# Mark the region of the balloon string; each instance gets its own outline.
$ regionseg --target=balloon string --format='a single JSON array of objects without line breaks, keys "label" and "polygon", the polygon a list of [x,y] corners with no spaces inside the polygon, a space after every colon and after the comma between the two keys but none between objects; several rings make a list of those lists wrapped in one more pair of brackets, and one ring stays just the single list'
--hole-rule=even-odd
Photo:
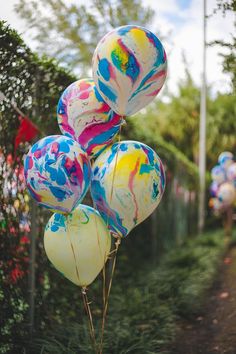
[{"label": "balloon string", "polygon": [[[110,198],[110,203],[111,203],[113,195],[114,186],[115,176],[117,166],[118,158],[119,149],[119,145],[118,144],[117,149],[115,160],[115,164],[112,178],[112,184]],[[121,137],[122,123],[119,128],[118,143],[119,144],[121,140]]]},{"label": "balloon string", "polygon": [[[97,345],[95,336],[95,332],[93,324],[92,316],[89,304],[85,287],[83,287],[82,290],[83,303],[84,303],[85,310],[88,316],[89,324],[89,328],[91,340],[93,344],[95,352],[96,352],[96,347]],[[78,282],[80,283],[79,271],[78,268],[76,260],[76,256],[72,241],[69,233],[70,246],[71,246],[72,251],[75,264],[77,279],[78,277]]]},{"label": "balloon string", "polygon": [[117,254],[121,241],[121,239],[119,235],[115,243],[115,247],[112,268],[111,276],[109,282],[108,288],[107,295],[105,298],[105,304],[103,312],[102,324],[102,328],[100,346],[100,352],[98,353],[102,354],[103,346],[103,342],[105,326],[106,318],[108,307],[109,298],[111,289],[112,283],[113,278],[116,264]]},{"label": "balloon string", "polygon": [[89,328],[91,340],[92,341],[95,352],[96,354],[97,352],[97,345],[95,336],[95,332],[94,328],[92,315],[90,307],[90,303],[88,300],[87,291],[86,287],[82,287],[82,290],[81,290],[84,306],[86,312],[89,320]]},{"label": "balloon string", "polygon": [[[116,264],[116,259],[119,246],[121,241],[120,242],[120,237],[117,237],[117,241],[115,243],[115,248],[109,255],[113,254],[113,259],[112,270],[111,275],[109,281],[107,293],[106,292],[106,271],[105,266],[104,264],[103,273],[103,307],[102,328],[101,333],[100,350],[100,354],[102,354],[103,346],[103,342],[105,326],[107,310],[108,310],[108,305],[109,299],[112,283],[114,273]],[[111,203],[113,195],[116,170],[118,161],[119,145],[118,144],[117,148],[115,159],[115,164],[112,179],[112,184],[111,189],[110,200],[109,202]],[[123,118],[123,122],[120,124],[118,136],[118,143],[119,144],[121,140],[121,134],[122,126],[125,122]],[[107,220],[107,227],[108,225],[109,217],[109,213],[108,215]]]}]

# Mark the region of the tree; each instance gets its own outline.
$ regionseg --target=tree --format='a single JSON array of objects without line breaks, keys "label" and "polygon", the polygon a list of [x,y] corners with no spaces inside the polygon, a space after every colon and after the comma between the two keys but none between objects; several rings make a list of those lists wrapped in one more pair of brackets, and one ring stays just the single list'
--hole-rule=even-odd
[{"label": "tree", "polygon": [[[190,160],[196,163],[198,162],[199,126],[200,96],[200,90],[196,85],[187,69],[186,70],[185,78],[179,84],[178,94],[169,94],[168,98],[170,102],[156,101],[143,113],[141,113],[132,118],[134,124],[138,126],[138,130],[144,130],[148,133],[155,135],[159,135],[182,151]],[[232,95],[222,94],[218,94],[216,98],[210,97],[208,89],[207,100],[207,165],[208,171],[215,163],[218,155],[225,150],[236,152],[236,144],[235,140],[236,122],[235,118],[236,114],[235,97]]]},{"label": "tree", "polygon": [[38,50],[51,56],[55,56],[60,61],[70,65],[73,68],[78,68],[80,72],[85,72],[91,64],[92,55],[99,40],[110,30],[115,27],[128,24],[148,25],[151,21],[154,15],[153,11],[148,7],[144,7],[140,0],[91,0],[90,5],[86,5],[66,4],[66,1],[58,0],[42,0],[38,1],[34,0],[20,0],[15,9],[17,13],[26,23],[29,29],[33,30],[33,38],[38,42]]},{"label": "tree", "polygon": [[[215,41],[210,45],[219,45],[224,48],[228,48],[228,54],[220,54],[223,58],[223,71],[230,74],[232,81],[233,90],[235,90],[236,88],[236,36],[232,34],[232,42],[216,41]],[[236,13],[236,0],[229,0],[221,1],[223,0],[219,0],[217,1],[218,9],[214,11],[220,10],[224,12],[222,13],[224,14],[229,11],[232,12]],[[235,20],[234,24],[235,30],[236,28],[236,22]]]}]

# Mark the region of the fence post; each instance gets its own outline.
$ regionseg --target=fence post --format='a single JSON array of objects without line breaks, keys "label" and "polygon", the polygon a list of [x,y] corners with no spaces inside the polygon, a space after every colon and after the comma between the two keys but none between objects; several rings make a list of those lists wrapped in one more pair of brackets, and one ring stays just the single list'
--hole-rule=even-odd
[{"label": "fence post", "polygon": [[[35,276],[36,254],[36,241],[38,232],[37,217],[37,205],[35,201],[31,198],[30,207],[30,223],[31,221],[30,238],[31,241],[30,246],[30,256],[29,279],[29,325],[30,339],[32,340],[35,328],[35,297],[36,287]],[[38,106],[39,98],[39,71],[37,65],[35,68],[35,77],[34,86],[33,101],[32,114],[33,118],[37,119],[39,115],[39,104]]]},{"label": "fence post", "polygon": [[36,247],[37,225],[37,207],[35,201],[31,198],[30,205],[30,220],[31,224],[30,231],[30,252],[29,273],[29,327],[30,339],[32,340],[33,335],[34,331],[35,315],[35,273],[36,251]]}]

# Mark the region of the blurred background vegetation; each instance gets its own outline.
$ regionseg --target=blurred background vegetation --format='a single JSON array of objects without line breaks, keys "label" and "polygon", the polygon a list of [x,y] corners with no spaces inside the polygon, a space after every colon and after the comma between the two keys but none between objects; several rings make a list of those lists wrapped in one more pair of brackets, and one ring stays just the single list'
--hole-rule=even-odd
[{"label": "blurred background vegetation", "polygon": [[[56,117],[56,106],[62,91],[80,75],[89,75],[92,54],[99,39],[113,27],[129,23],[149,26],[153,18],[151,9],[143,6],[139,0],[91,0],[89,6],[69,4],[60,0],[50,0],[32,1],[20,0],[16,8],[17,13],[24,19],[38,42],[38,54],[32,52],[25,44],[19,35],[4,22],[0,22],[0,89],[8,99],[0,103],[0,184],[1,188],[0,235],[1,256],[0,305],[1,309],[0,328],[0,353],[92,353],[80,291],[53,269],[45,255],[42,242],[44,227],[49,217],[49,212],[38,209],[35,219],[37,235],[36,262],[36,289],[35,328],[32,340],[29,340],[29,315],[28,311],[29,285],[31,207],[21,179],[22,159],[29,146],[22,143],[14,157],[14,140],[20,124],[16,113],[12,106],[12,100],[41,130],[41,135],[60,134]],[[212,283],[219,259],[225,249],[222,233],[211,231],[221,225],[207,213],[208,233],[196,238],[197,228],[198,172],[198,140],[200,101],[200,89],[193,81],[186,62],[185,78],[179,82],[179,91],[175,94],[165,91],[165,99],[159,99],[135,116],[128,119],[122,134],[122,138],[142,141],[154,148],[166,166],[167,186],[161,205],[150,218],[134,230],[122,245],[113,286],[105,336],[104,353],[164,353],[167,344],[174,338],[176,321],[179,316],[192,316],[199,311],[206,291]],[[235,37],[233,43],[213,43],[230,49],[224,57],[222,70],[229,73],[232,83],[232,94],[218,94],[212,98],[209,87],[207,99],[207,171],[213,166],[219,153],[225,149],[236,153],[236,142],[235,138],[236,124],[235,86],[236,80]],[[101,315],[102,280],[98,278],[89,291],[93,313],[98,331]],[[234,0],[219,2],[219,11],[236,11],[236,4]]]}]

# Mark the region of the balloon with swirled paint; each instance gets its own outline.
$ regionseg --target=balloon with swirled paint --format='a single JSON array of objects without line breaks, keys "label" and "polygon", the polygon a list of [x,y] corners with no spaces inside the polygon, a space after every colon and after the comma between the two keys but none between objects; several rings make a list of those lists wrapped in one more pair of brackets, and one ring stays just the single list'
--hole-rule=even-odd
[{"label": "balloon with swirled paint", "polygon": [[68,86],[62,94],[58,103],[57,112],[58,121],[60,129],[63,134],[72,138],[78,142],[84,149],[90,157],[96,157],[107,145],[111,144],[119,131],[120,125],[122,121],[122,117],[115,113],[102,98],[97,89],[93,80],[86,78],[77,81]]},{"label": "balloon with swirled paint", "polygon": [[137,112],[149,104],[160,91],[165,81],[167,73],[167,60],[165,51],[163,45],[156,35],[147,29],[139,26],[132,25],[128,25],[114,29],[102,38],[98,44],[94,53],[92,65],[93,71],[93,77],[100,94],[114,111],[123,116],[128,116]]},{"label": "balloon with swirled paint", "polygon": [[122,141],[106,148],[95,161],[92,169],[91,194],[96,207],[107,224],[111,232],[116,235],[125,237],[137,225],[147,218],[153,212],[160,202],[164,191],[165,183],[165,175],[162,163],[155,151],[148,146],[142,143],[134,141]]},{"label": "balloon with swirled paint", "polygon": [[222,184],[221,185],[217,194],[217,197],[222,204],[226,207],[232,206],[234,204],[236,197],[236,192],[234,187],[232,183],[226,182]]},{"label": "balloon with swirled paint", "polygon": [[40,205],[52,210],[64,213],[71,212],[83,199],[89,187],[91,174],[91,166],[87,154],[76,141],[68,137],[59,135],[54,135],[43,138],[33,145],[26,156],[24,163],[24,172],[26,184],[30,194]]},{"label": "balloon with swirled paint", "polygon": [[234,162],[233,159],[234,161],[233,155],[232,153],[228,151],[225,151],[223,152],[219,155],[218,162],[222,168],[226,169]]},{"label": "balloon with swirled paint", "polygon": [[86,205],[80,204],[74,211],[66,216],[64,215],[55,213],[50,219],[46,227],[44,237],[44,245],[47,256],[54,266],[59,271],[74,284],[84,287],[90,285],[97,276],[103,267],[109,254],[111,245],[111,236],[107,228],[98,211]]},{"label": "balloon with swirled paint", "polygon": [[218,184],[220,184],[226,181],[226,177],[225,170],[219,165],[217,165],[212,168],[211,173],[212,180]]},{"label": "balloon with swirled paint", "polygon": [[217,182],[215,181],[213,181],[210,186],[210,193],[213,198],[215,198],[217,195],[218,189],[219,191],[219,186]]},{"label": "balloon with swirled paint", "polygon": [[234,185],[236,189],[236,162],[233,163],[228,167],[227,172],[227,176],[228,180],[234,184]]}]

